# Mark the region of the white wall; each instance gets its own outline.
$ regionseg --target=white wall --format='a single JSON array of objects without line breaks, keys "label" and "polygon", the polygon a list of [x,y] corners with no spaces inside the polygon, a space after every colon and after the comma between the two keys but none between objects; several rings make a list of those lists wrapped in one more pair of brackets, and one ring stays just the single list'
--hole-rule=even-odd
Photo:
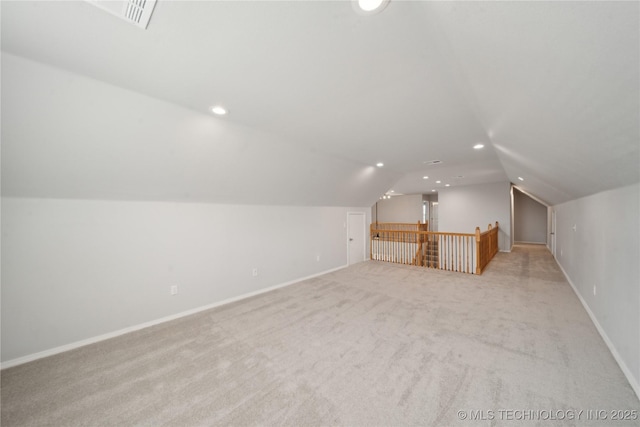
[{"label": "white wall", "polygon": [[[100,201],[48,199],[2,198],[2,332],[2,361],[6,362],[155,320],[346,265],[347,261],[347,211],[370,212],[369,208],[248,206],[165,202]],[[179,295],[170,296],[170,285],[179,285]],[[252,277],[253,267],[258,268],[259,276]]]},{"label": "white wall", "polygon": [[203,112],[191,110],[118,87],[2,52],[2,106],[2,196],[69,199],[173,201],[180,202],[298,206],[369,206],[402,175],[398,172],[347,160],[307,149],[294,141],[255,130],[241,123],[242,111],[237,111],[222,118]]},{"label": "white wall", "polygon": [[483,231],[487,230],[489,224],[494,225],[497,220],[499,224],[499,249],[508,252],[511,248],[511,198],[509,181],[496,183],[454,187],[439,190],[438,199],[438,210],[439,222],[438,231],[447,232],[474,233],[477,226]]},{"label": "white wall", "polygon": [[[409,195],[393,196],[389,199],[385,199],[379,200],[377,208],[378,222],[416,223],[422,220],[423,198],[422,194]],[[376,210],[376,204],[373,207],[373,217],[375,220]]]},{"label": "white wall", "polygon": [[537,243],[547,244],[547,207],[543,205],[527,195],[514,188],[514,240],[518,242]]},{"label": "white wall", "polygon": [[553,207],[557,216],[556,236],[557,240],[556,256],[558,261],[622,368],[640,397],[640,219],[640,183],[627,187],[608,191],[562,204]]}]

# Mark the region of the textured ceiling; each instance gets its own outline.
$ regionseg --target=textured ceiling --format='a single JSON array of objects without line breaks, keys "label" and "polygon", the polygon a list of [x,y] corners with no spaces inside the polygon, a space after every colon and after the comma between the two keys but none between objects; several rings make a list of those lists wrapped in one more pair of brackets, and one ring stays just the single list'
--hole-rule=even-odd
[{"label": "textured ceiling", "polygon": [[[350,2],[192,2],[159,0],[147,30],[134,27],[84,2],[2,2],[2,51],[11,55],[3,69],[3,194],[61,197],[119,197],[186,200],[307,204],[372,204],[382,192],[427,193],[448,183],[454,186],[511,180],[550,205],[640,181],[639,80],[639,5],[635,2],[391,2],[382,13],[368,17],[355,14]],[[191,110],[221,130],[202,139],[238,139],[210,161],[211,148],[200,153],[201,168],[188,175],[178,171],[191,168],[193,146],[161,148],[172,155],[153,164],[159,156],[144,150],[126,150],[131,141],[108,148],[112,167],[103,167],[104,157],[86,155],[81,166],[54,145],[40,151],[45,130],[19,129],[21,93],[34,85],[25,71],[31,68],[19,56]],[[86,149],[81,143],[91,136],[91,128],[80,136],[70,130],[71,106],[95,89],[75,87],[47,95],[49,105],[60,104],[47,132],[59,133],[54,141],[65,141],[66,153]],[[163,134],[177,132],[166,127],[181,115],[172,110],[146,117],[147,122],[159,121]],[[208,107],[223,103],[231,113],[222,119],[209,116]],[[50,85],[59,85],[72,74],[51,79]],[[385,162],[384,171],[367,169],[379,161]],[[44,159],[39,168],[31,167],[34,156]],[[442,165],[426,166],[424,161],[439,159]],[[472,150],[475,143],[484,143],[484,150]],[[267,157],[271,162],[271,169],[259,162]],[[267,192],[281,195],[271,199],[261,196]],[[117,136],[126,142],[130,133]],[[13,87],[5,97],[5,86]]]}]

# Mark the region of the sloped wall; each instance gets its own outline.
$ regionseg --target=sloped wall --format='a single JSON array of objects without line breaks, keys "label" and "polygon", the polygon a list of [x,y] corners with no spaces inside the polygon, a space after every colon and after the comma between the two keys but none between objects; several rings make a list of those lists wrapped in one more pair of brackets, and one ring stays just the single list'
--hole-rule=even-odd
[{"label": "sloped wall", "polygon": [[400,177],[400,173],[306,149],[293,141],[271,134],[254,130],[235,122],[233,112],[222,118],[208,114],[206,105],[199,111],[183,108],[164,101],[3,52],[2,57],[2,195],[14,197],[168,201],[260,205],[309,206],[369,206]]}]

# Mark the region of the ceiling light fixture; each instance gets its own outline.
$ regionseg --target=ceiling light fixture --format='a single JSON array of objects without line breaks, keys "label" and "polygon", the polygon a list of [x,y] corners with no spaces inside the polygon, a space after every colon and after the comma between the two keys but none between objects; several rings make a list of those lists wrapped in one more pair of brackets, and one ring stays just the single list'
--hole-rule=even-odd
[{"label": "ceiling light fixture", "polygon": [[378,13],[386,7],[390,0],[352,0],[352,4],[355,11],[360,14],[364,15],[368,15]]},{"label": "ceiling light fixture", "polygon": [[429,177],[427,176],[423,176],[424,181],[425,180],[429,179]]},{"label": "ceiling light fixture", "polygon": [[437,180],[436,183],[439,184],[442,182],[439,180]]},{"label": "ceiling light fixture", "polygon": [[474,145],[473,148],[477,150],[484,148],[484,145],[479,143],[479,144]]},{"label": "ceiling light fixture", "polygon": [[445,184],[445,187],[450,187],[450,184]]},{"label": "ceiling light fixture", "polygon": [[520,177],[517,178],[521,181],[524,181],[524,178]]},{"label": "ceiling light fixture", "polygon": [[227,114],[227,110],[224,107],[217,105],[213,107],[212,106],[211,110],[214,114],[219,115],[225,115]]},{"label": "ceiling light fixture", "polygon": [[384,166],[384,163],[380,162],[375,165],[379,168],[380,168]]},{"label": "ceiling light fixture", "polygon": [[434,189],[430,190],[433,192],[436,192],[436,190]]}]

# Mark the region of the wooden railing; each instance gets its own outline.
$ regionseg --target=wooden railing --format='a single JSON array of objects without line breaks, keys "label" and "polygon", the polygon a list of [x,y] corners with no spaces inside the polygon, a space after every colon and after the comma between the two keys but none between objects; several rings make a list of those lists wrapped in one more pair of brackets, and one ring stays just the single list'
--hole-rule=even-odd
[{"label": "wooden railing", "polygon": [[420,250],[422,237],[421,231],[398,230],[377,229],[371,232],[370,258],[376,260],[384,261],[403,264],[415,264],[416,253]]},{"label": "wooden railing", "polygon": [[476,234],[432,232],[420,228],[427,224],[418,224],[378,223],[371,225],[371,235],[370,256],[371,260],[377,260],[473,274],[480,274],[497,251],[497,242],[498,222],[495,227],[489,226],[489,230],[483,233],[476,229]]},{"label": "wooden railing", "polygon": [[488,226],[488,230],[481,233],[480,228],[476,226],[475,237],[478,256],[478,261],[476,270],[476,274],[481,274],[483,269],[485,268],[498,251],[498,234],[499,224],[496,220],[495,227],[490,224]]}]

